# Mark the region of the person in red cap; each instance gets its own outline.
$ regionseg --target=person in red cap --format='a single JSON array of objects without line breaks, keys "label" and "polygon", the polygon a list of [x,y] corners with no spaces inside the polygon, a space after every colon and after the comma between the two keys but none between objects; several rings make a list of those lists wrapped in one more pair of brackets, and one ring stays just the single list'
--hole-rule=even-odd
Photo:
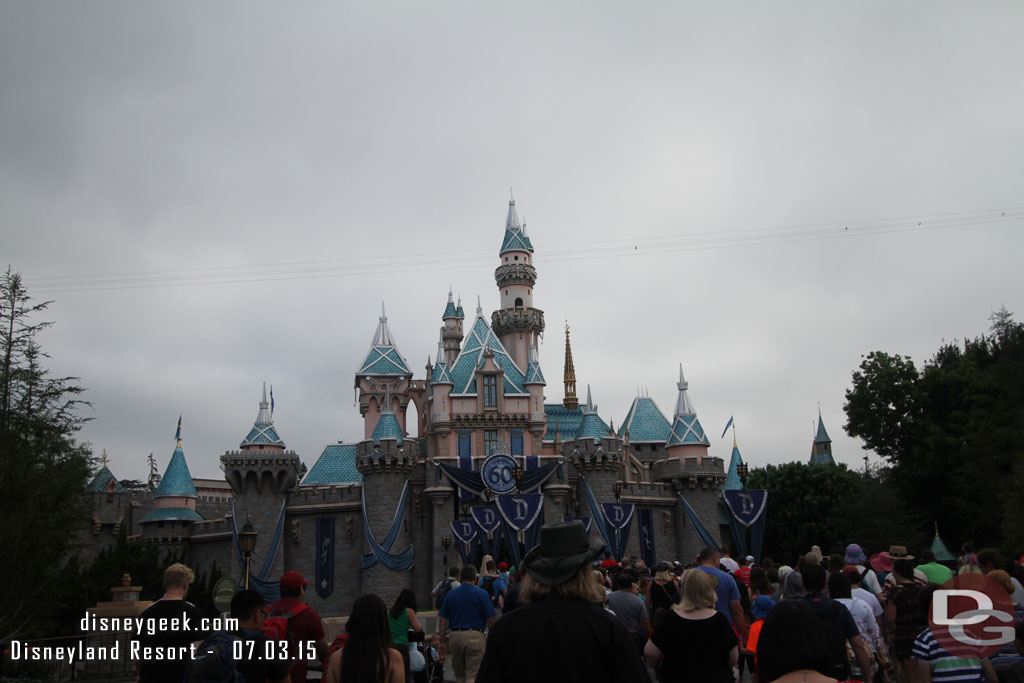
[{"label": "person in red cap", "polygon": [[[279,581],[281,599],[266,607],[269,617],[285,617],[288,621],[289,642],[295,643],[302,641],[315,643],[317,658],[322,661],[326,656],[328,644],[320,615],[306,603],[305,598],[308,583],[300,572],[292,570],[284,573]],[[306,659],[299,658],[295,660],[290,669],[291,683],[305,683],[308,667]]]}]

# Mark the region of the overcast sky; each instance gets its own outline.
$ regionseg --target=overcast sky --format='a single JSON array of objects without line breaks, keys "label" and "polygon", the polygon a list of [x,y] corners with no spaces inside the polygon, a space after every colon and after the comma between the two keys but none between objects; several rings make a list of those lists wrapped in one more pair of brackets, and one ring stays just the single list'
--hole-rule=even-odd
[{"label": "overcast sky", "polygon": [[256,418],[262,382],[274,385],[278,433],[311,467],[325,444],[362,438],[352,379],[369,346],[383,299],[397,345],[419,378],[434,352],[449,285],[472,317],[479,294],[486,316],[499,304],[493,277],[511,188],[536,250],[535,304],[546,312],[547,334],[540,352],[548,403],[562,400],[563,326],[568,319],[581,394],[589,383],[603,418],[619,424],[640,387],[671,417],[680,362],[714,454],[728,459],[731,442],[718,436],[734,414],[740,449],[751,466],[808,459],[819,404],[838,461],[863,467],[861,443],[844,435],[843,397],[862,355],[878,349],[926,360],[943,342],[983,333],[1000,304],[1024,317],[1020,259],[1024,241],[1023,4],[1010,2],[621,3],[49,2],[8,0],[0,5],[0,226],[5,264],[21,272],[35,299],[55,299],[46,316],[57,324],[40,338],[55,373],[80,376],[93,406],[82,437],[106,452],[118,478],[145,478],[150,451],[165,468],[180,412],[186,458],[194,476],[220,476],[219,455],[238,446]]}]

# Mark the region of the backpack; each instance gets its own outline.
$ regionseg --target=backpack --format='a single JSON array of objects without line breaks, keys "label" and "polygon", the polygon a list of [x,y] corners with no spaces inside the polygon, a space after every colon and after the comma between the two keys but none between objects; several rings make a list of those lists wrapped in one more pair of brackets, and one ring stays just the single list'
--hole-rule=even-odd
[{"label": "backpack", "polygon": [[333,654],[338,650],[343,648],[347,639],[347,633],[343,626],[342,629],[331,643],[324,659],[325,666]]},{"label": "backpack", "polygon": [[264,621],[263,632],[270,640],[283,640],[288,642],[287,652],[294,654],[297,650],[296,639],[290,629],[290,620],[311,607],[305,603],[299,603],[294,606],[291,611],[285,612],[279,607],[271,610],[269,606],[265,609],[267,616]]},{"label": "backpack", "polygon": [[831,605],[825,614],[815,612],[822,623],[822,628],[828,642],[828,651],[831,664],[830,676],[835,678],[839,681],[845,681],[849,679],[850,670],[845,637],[836,624],[836,619],[842,610],[842,604],[833,600]]},{"label": "backpack", "polygon": [[482,578],[481,587],[489,594],[491,601],[493,607],[499,607],[498,596],[495,592],[495,583],[498,577],[494,576],[485,576]]},{"label": "backpack", "polygon": [[442,584],[439,588],[435,596],[435,607],[439,610],[442,606],[445,597],[453,588],[456,583],[455,579],[449,576]]},{"label": "backpack", "polygon": [[189,662],[184,679],[185,683],[244,683],[245,679],[243,674],[237,670],[234,648],[234,643],[240,640],[239,636],[226,632],[215,632],[206,638],[196,650],[194,658]]}]

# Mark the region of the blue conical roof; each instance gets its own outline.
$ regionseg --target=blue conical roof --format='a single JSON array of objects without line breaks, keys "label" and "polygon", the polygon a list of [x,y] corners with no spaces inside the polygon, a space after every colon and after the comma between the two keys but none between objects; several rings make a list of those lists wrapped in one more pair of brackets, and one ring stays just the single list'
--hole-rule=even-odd
[{"label": "blue conical roof", "polygon": [[944,562],[954,561],[956,558],[948,549],[936,531],[935,537],[931,546],[931,550],[937,561]]},{"label": "blue conical roof", "polygon": [[478,306],[477,316],[473,326],[466,338],[462,350],[450,370],[452,380],[454,384],[453,394],[475,395],[477,392],[475,372],[482,362],[485,350],[490,349],[494,356],[494,363],[503,370],[504,376],[503,391],[505,395],[522,395],[528,393],[523,386],[525,375],[511,358],[483,316],[482,311]]},{"label": "blue conical roof", "polygon": [[631,443],[665,443],[671,435],[671,424],[651,398],[643,396],[637,396],[631,405],[622,424],[618,431],[619,438],[625,438],[625,434],[628,430]]},{"label": "blue conical roof", "polygon": [[382,303],[382,310],[377,330],[375,334],[368,353],[356,374],[357,378],[361,376],[412,376],[412,373],[396,346],[387,323],[387,317]]},{"label": "blue conical roof", "polygon": [[393,439],[400,443],[404,440],[404,433],[395,415],[390,412],[383,412],[370,438],[375,442],[379,442],[383,439]]},{"label": "blue conical roof", "polygon": [[529,357],[529,362],[524,382],[524,386],[530,384],[537,384],[546,385],[546,382],[537,359],[537,348],[534,343],[530,348]]},{"label": "blue conical roof", "polygon": [[529,238],[525,234],[524,229],[520,222],[515,206],[515,202],[513,198],[509,203],[509,208],[506,222],[506,226],[500,254],[510,251],[516,251],[533,252],[534,250]]},{"label": "blue conical roof", "polygon": [[831,440],[824,426],[820,413],[819,414],[819,418],[816,436],[813,443],[831,443]]},{"label": "blue conical roof", "polygon": [[116,479],[108,467],[104,465],[93,478],[87,488],[87,492],[95,492],[106,493],[110,480],[115,482],[114,492],[121,493],[127,491]]},{"label": "blue conical roof", "polygon": [[444,311],[442,315],[442,319],[456,318],[460,317],[457,309],[453,300],[453,294],[451,290],[449,292],[447,303]]},{"label": "blue conical roof", "polygon": [[272,412],[267,400],[266,389],[264,384],[262,399],[257,417],[252,428],[240,445],[243,448],[253,446],[278,446],[283,448],[285,445],[273,426]]},{"label": "blue conical roof", "polygon": [[576,436],[577,439],[590,438],[599,441],[610,434],[610,428],[598,415],[596,406],[593,403],[590,388],[588,384],[587,395],[587,402],[582,409],[583,417],[582,422]]},{"label": "blue conical roof", "polygon": [[685,378],[680,364],[678,387],[679,393],[670,436],[665,446],[689,445],[691,444],[709,446],[711,445],[698,419],[694,408],[687,393],[688,389],[688,383]]},{"label": "blue conical roof", "polygon": [[741,490],[743,486],[738,474],[738,466],[743,463],[742,456],[734,439],[733,449],[727,474],[726,482],[723,488],[725,490]]},{"label": "blue conical roof", "polygon": [[154,497],[166,496],[191,497],[197,497],[197,493],[184,456],[183,451],[179,442],[164,473],[159,486],[154,493]]}]

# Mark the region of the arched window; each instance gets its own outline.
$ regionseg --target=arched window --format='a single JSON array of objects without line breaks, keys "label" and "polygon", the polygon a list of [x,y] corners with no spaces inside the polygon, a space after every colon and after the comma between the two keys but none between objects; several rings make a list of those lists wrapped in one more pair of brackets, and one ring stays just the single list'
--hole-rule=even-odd
[{"label": "arched window", "polygon": [[522,308],[523,306],[523,300],[520,296],[515,299],[515,307],[518,308]]}]

